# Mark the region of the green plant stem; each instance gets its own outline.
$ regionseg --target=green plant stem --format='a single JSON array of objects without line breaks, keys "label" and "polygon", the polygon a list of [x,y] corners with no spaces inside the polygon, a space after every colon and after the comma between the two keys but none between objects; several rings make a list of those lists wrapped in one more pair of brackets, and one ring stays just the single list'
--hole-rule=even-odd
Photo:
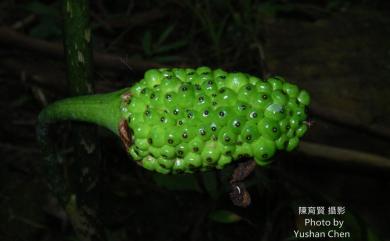
[{"label": "green plant stem", "polygon": [[118,134],[118,130],[117,129],[120,118],[120,111],[121,95],[128,89],[124,89],[112,93],[92,95],[74,97],[58,101],[50,105],[41,112],[38,118],[39,124],[43,126],[48,124],[67,120],[87,122],[99,125],[112,131],[113,133]]},{"label": "green plant stem", "polygon": [[93,72],[92,59],[91,32],[89,10],[89,0],[64,0],[63,3],[64,27],[64,47],[67,65],[67,71],[70,94],[73,95],[92,93],[93,85],[93,80],[92,76]]}]

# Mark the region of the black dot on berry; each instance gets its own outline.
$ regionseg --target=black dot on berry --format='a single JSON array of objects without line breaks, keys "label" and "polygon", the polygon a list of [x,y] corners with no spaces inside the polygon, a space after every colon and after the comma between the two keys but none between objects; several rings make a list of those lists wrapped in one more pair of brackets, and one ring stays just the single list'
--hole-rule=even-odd
[{"label": "black dot on berry", "polygon": [[198,84],[195,85],[196,90],[201,90],[201,86]]},{"label": "black dot on berry", "polygon": [[199,131],[202,136],[204,136],[206,133],[207,132],[203,129],[199,129],[201,130]]},{"label": "black dot on berry", "polygon": [[207,83],[208,85],[212,85],[213,83],[212,79],[211,81],[210,79]]},{"label": "black dot on berry", "polygon": [[187,116],[190,120],[193,116],[193,113],[188,113]]},{"label": "black dot on berry", "polygon": [[250,91],[251,89],[252,91],[252,87],[248,85],[247,87],[246,85],[246,90]]},{"label": "black dot on berry", "polygon": [[182,125],[183,123],[180,119],[178,122],[179,125]]},{"label": "black dot on berry", "polygon": [[189,89],[185,86],[184,86],[180,89],[183,91],[187,91]]},{"label": "black dot on berry", "polygon": [[231,139],[229,137],[225,137],[224,140],[226,142],[230,142]]},{"label": "black dot on berry", "polygon": [[188,75],[194,75],[194,72],[189,72]]},{"label": "black dot on berry", "polygon": [[229,156],[233,153],[230,151],[226,151],[225,154]]},{"label": "black dot on berry", "polygon": [[165,117],[161,117],[160,120],[161,122],[165,122]]},{"label": "black dot on berry", "polygon": [[272,130],[273,132],[277,132],[277,128],[275,127],[273,127]]},{"label": "black dot on berry", "polygon": [[268,97],[267,95],[262,95],[262,99],[266,100]]},{"label": "black dot on berry", "polygon": [[144,94],[146,93],[146,88],[145,88],[141,90],[141,93]]},{"label": "black dot on berry", "polygon": [[200,97],[198,98],[199,102],[204,102],[204,97]]},{"label": "black dot on berry", "polygon": [[172,79],[172,77],[173,76],[170,75],[166,76],[166,79]]},{"label": "black dot on berry", "polygon": [[246,137],[246,141],[247,139],[248,141],[252,139],[252,136],[251,135],[247,135]]},{"label": "black dot on berry", "polygon": [[204,116],[208,116],[209,113],[208,110],[205,110],[204,112]]},{"label": "black dot on berry", "polygon": [[225,91],[224,87],[223,89],[222,87],[219,91],[219,93],[224,93]]},{"label": "black dot on berry", "polygon": [[172,139],[168,139],[168,143],[171,144],[173,144],[174,141]]},{"label": "black dot on berry", "polygon": [[245,105],[241,105],[240,108],[242,110],[244,110],[248,107]]},{"label": "black dot on berry", "polygon": [[173,97],[169,94],[166,94],[165,98],[166,96],[166,99],[171,100],[172,98]]},{"label": "black dot on berry", "polygon": [[193,152],[198,152],[199,150],[199,148],[198,147],[194,147],[193,150]]},{"label": "black dot on berry", "polygon": [[267,158],[268,156],[268,154],[263,154],[262,156],[263,158]]},{"label": "black dot on berry", "polygon": [[145,110],[145,115],[148,116],[150,115],[150,111],[148,109],[146,112]]},{"label": "black dot on berry", "polygon": [[155,94],[153,92],[150,97],[150,99],[154,99],[155,98]]},{"label": "black dot on berry", "polygon": [[217,129],[214,125],[211,129],[212,131],[216,131]]},{"label": "black dot on berry", "polygon": [[152,138],[148,138],[148,143],[151,144],[153,143]]},{"label": "black dot on berry", "polygon": [[239,121],[235,121],[234,126],[236,127],[240,127],[240,125],[241,125]]},{"label": "black dot on berry", "polygon": [[182,156],[184,154],[182,150],[179,150],[178,153],[178,155]]},{"label": "black dot on berry", "polygon": [[286,128],[288,130],[291,128],[290,125],[287,125]]},{"label": "black dot on berry", "polygon": [[214,92],[212,95],[212,97],[216,97],[217,96]]},{"label": "black dot on berry", "polygon": [[207,157],[206,160],[208,162],[212,162],[212,158],[211,157]]},{"label": "black dot on berry", "polygon": [[219,116],[222,117],[226,114],[222,111],[220,113],[219,111]]},{"label": "black dot on berry", "polygon": [[217,102],[213,101],[215,102],[212,102],[212,105],[215,105],[213,106],[217,105]]},{"label": "black dot on berry", "polygon": [[182,137],[186,139],[188,136],[188,135],[185,131],[182,135]]}]

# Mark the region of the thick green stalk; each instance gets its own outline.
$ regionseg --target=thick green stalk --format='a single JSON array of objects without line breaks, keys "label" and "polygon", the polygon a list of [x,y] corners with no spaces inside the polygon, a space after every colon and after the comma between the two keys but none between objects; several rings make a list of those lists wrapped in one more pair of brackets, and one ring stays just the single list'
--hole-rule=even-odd
[{"label": "thick green stalk", "polygon": [[96,124],[111,130],[113,133],[118,134],[118,125],[120,118],[120,112],[121,94],[127,90],[123,89],[114,93],[91,95],[74,97],[58,101],[50,105],[41,112],[38,119],[40,125],[48,124],[61,121],[69,120],[86,122]]}]

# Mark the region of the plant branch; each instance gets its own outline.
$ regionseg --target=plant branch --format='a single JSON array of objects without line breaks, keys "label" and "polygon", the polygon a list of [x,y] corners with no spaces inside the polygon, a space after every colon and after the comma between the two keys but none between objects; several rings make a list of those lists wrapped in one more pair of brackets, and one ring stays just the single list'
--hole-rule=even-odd
[{"label": "plant branch", "polygon": [[381,168],[385,169],[390,170],[390,159],[386,157],[359,151],[330,146],[316,143],[308,142],[301,141],[298,150],[304,154],[312,156],[334,160],[341,164],[358,165],[362,165],[372,167]]},{"label": "plant branch", "polygon": [[[63,45],[59,43],[54,43],[34,38],[15,31],[8,27],[2,26],[0,29],[0,43],[10,46],[16,47],[22,49],[33,51],[45,54],[51,56],[59,58],[63,58],[64,54]],[[97,67],[106,68],[116,70],[128,70],[128,66],[135,70],[145,70],[150,68],[154,68],[163,67],[161,64],[153,62],[146,61],[139,59],[131,59],[115,55],[98,52],[94,52],[93,55],[94,62]],[[127,65],[123,64],[125,61]]]}]

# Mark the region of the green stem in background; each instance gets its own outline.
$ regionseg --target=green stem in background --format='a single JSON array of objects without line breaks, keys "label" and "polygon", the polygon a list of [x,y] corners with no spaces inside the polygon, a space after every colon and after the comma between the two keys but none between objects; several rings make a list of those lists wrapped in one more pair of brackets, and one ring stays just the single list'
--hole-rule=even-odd
[{"label": "green stem in background", "polygon": [[[55,139],[62,139],[57,136],[52,139],[49,127],[51,123],[67,120],[89,122],[104,126],[116,133],[116,126],[119,121],[120,109],[120,92],[116,92],[108,94],[75,97],[57,102],[44,109],[39,116],[37,130],[38,140],[41,145],[45,155],[47,176],[50,188],[66,211],[73,226],[78,239],[85,241],[95,240],[100,241],[106,241],[104,228],[98,217],[98,200],[100,192],[98,188],[100,168],[99,148],[96,149],[97,129],[79,124],[69,132],[74,143],[69,143],[74,151],[72,158],[65,158],[60,155],[55,145]],[[68,85],[71,96],[93,94],[93,70],[90,19],[89,14],[89,0],[63,0],[64,38],[64,48],[66,59]],[[73,162],[65,159],[76,159]],[[57,131],[57,135],[64,135]]]},{"label": "green stem in background", "polygon": [[92,93],[93,85],[93,65],[91,39],[91,34],[89,10],[89,0],[64,0],[63,3],[64,27],[64,47],[67,65],[67,71],[70,94],[73,95],[79,95]]}]

